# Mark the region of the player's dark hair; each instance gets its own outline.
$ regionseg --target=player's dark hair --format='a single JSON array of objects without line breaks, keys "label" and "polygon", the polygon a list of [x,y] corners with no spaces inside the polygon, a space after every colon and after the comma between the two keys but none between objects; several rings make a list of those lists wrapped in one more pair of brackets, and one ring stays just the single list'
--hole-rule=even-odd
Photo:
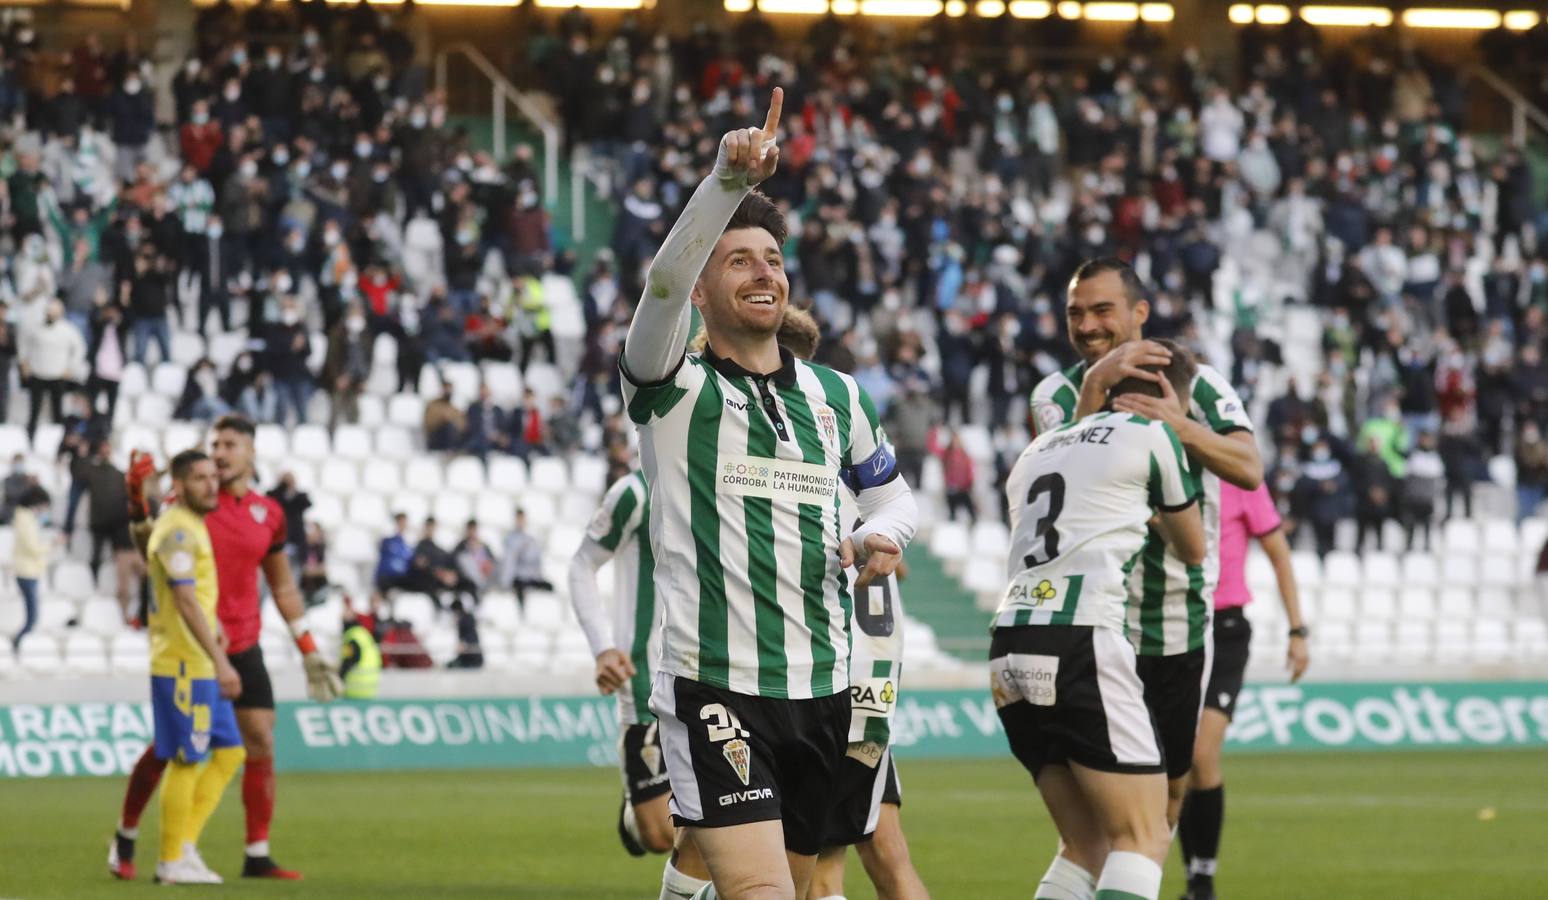
[{"label": "player's dark hair", "polygon": [[256,434],[256,428],[253,422],[245,417],[233,414],[226,414],[217,419],[214,424],[214,431],[232,430],[245,435],[250,438],[254,438]]},{"label": "player's dark hair", "polygon": [[745,196],[724,229],[725,232],[742,229],[761,228],[772,234],[776,244],[783,245],[788,237],[788,226],[784,215],[768,197],[755,189]]},{"label": "player's dark hair", "polygon": [[180,480],[187,476],[192,467],[196,464],[210,458],[204,451],[196,449],[191,449],[180,452],[172,458],[170,465],[170,472],[173,479]]},{"label": "player's dark hair", "polygon": [[[1179,344],[1169,339],[1151,339],[1170,351],[1172,355],[1170,363],[1163,367],[1154,365],[1140,366],[1142,370],[1160,374],[1169,381],[1178,397],[1188,397],[1192,382],[1198,371],[1197,361],[1191,352]],[[1109,401],[1125,393],[1136,393],[1158,398],[1163,396],[1160,386],[1154,382],[1131,376],[1122,380],[1110,389],[1108,395]]]},{"label": "player's dark hair", "polygon": [[1105,256],[1087,260],[1079,265],[1069,281],[1069,289],[1083,281],[1106,273],[1113,272],[1118,274],[1123,285],[1124,293],[1131,307],[1136,303],[1147,298],[1145,288],[1134,269],[1129,263],[1117,257]]},{"label": "player's dark hair", "polygon": [[35,484],[30,486],[22,493],[17,502],[18,507],[28,508],[51,505],[51,497],[47,490]]}]

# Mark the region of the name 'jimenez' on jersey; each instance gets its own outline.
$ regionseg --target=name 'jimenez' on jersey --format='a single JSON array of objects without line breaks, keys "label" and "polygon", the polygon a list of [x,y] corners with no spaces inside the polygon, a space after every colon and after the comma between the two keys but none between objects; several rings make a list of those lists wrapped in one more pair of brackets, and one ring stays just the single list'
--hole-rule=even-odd
[{"label": "name 'jimenez' on jersey", "polygon": [[1006,478],[1012,535],[1007,570],[1008,586],[995,616],[994,627],[1033,625],[1081,625],[1124,631],[1128,576],[1146,543],[1147,523],[1156,510],[1175,511],[1196,502],[1200,491],[1175,432],[1164,423],[1122,413],[1102,412],[1042,434],[1023,451]]}]

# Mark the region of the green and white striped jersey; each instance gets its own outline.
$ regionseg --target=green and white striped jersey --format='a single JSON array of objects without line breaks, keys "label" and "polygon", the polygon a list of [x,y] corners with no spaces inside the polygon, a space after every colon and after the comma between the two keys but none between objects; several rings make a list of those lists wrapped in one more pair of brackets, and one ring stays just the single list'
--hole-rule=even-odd
[{"label": "green and white striped jersey", "polygon": [[612,644],[627,653],[636,671],[627,688],[616,694],[620,724],[647,724],[655,720],[648,704],[651,688],[651,661],[659,651],[660,614],[653,582],[654,558],[649,536],[649,491],[643,472],[637,470],[615,482],[607,491],[587,530],[587,536],[611,554],[614,586]]},{"label": "green and white striped jersey", "polygon": [[1012,468],[1006,484],[1011,526],[1010,555],[1007,565],[1008,585],[993,623],[997,627],[1032,625],[1081,625],[1124,631],[1128,576],[1146,542],[1146,524],[1155,510],[1184,509],[1198,498],[1198,488],[1177,435],[1164,423],[1122,413],[1101,412],[1043,434],[1025,449]]},{"label": "green and white striped jersey", "polygon": [[[1141,656],[1175,655],[1202,648],[1210,619],[1214,587],[1218,580],[1219,554],[1219,478],[1190,457],[1188,467],[1201,488],[1202,514],[1206,540],[1206,558],[1200,566],[1188,566],[1167,550],[1163,537],[1153,531],[1147,535],[1144,548],[1129,577],[1128,635]],[[1253,430],[1243,403],[1229,381],[1215,368],[1201,363],[1190,389],[1189,416],[1220,434]],[[1044,378],[1034,389],[1031,402],[1035,427],[1041,433],[1073,419],[1087,364],[1081,363]]]},{"label": "green and white striped jersey", "polygon": [[890,482],[897,472],[870,399],[849,376],[792,357],[782,349],[780,370],[759,376],[709,352],[687,355],[670,378],[656,384],[636,385],[625,372],[623,394],[628,414],[639,430],[642,461],[651,490],[651,537],[655,552],[655,585],[665,611],[661,671],[731,691],[763,697],[799,699],[828,696],[848,689],[850,594],[837,557],[840,540],[839,497],[841,480],[856,492]]}]

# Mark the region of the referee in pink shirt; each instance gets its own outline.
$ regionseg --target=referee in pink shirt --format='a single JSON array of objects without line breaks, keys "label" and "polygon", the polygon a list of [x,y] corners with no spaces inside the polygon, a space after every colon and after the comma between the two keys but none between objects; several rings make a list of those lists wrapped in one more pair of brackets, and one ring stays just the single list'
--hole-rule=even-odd
[{"label": "referee in pink shirt", "polygon": [[1271,562],[1290,628],[1287,661],[1292,683],[1300,678],[1309,664],[1307,628],[1301,615],[1288,542],[1281,528],[1281,521],[1265,483],[1248,492],[1222,480],[1220,493],[1219,578],[1214,597],[1214,659],[1195,744],[1190,789],[1185,800],[1179,824],[1180,844],[1188,876],[1187,900],[1214,900],[1213,882],[1223,823],[1224,797],[1221,763],[1222,744],[1244,681],[1252,630],[1243,609],[1253,599],[1244,576],[1249,540],[1256,537]]}]

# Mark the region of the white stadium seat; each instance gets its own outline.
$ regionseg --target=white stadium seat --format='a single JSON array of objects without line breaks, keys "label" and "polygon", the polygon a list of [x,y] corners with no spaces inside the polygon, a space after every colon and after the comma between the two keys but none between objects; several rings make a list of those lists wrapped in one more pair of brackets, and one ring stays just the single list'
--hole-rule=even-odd
[{"label": "white stadium seat", "polygon": [[412,459],[416,451],[416,443],[409,429],[395,425],[385,425],[377,429],[375,439],[376,453],[378,457],[398,461],[406,461]]},{"label": "white stadium seat", "polygon": [[497,405],[508,409],[520,404],[523,394],[522,384],[519,371],[515,365],[507,363],[487,362],[483,364],[483,382],[490,388],[492,401]]},{"label": "white stadium seat", "polygon": [[104,637],[112,637],[125,630],[122,613],[116,602],[110,599],[96,598],[88,600],[82,607],[80,614],[80,628]]},{"label": "white stadium seat", "polygon": [[401,393],[389,397],[387,405],[387,422],[401,428],[418,430],[424,428],[424,401],[419,394]]},{"label": "white stadium seat", "polygon": [[78,631],[67,638],[64,647],[64,667],[72,673],[82,675],[106,675],[109,667],[109,659],[103,639],[99,636]]},{"label": "white stadium seat", "polygon": [[1439,566],[1435,556],[1431,553],[1423,552],[1414,552],[1403,555],[1401,567],[1405,584],[1422,588],[1433,589],[1439,585]]},{"label": "white stadium seat", "polygon": [[529,484],[532,489],[555,495],[562,495],[569,487],[569,471],[561,460],[551,457],[538,457],[529,461]]},{"label": "white stadium seat", "polygon": [[389,496],[403,487],[401,470],[396,462],[378,457],[366,461],[361,472],[360,484],[363,489]]},{"label": "white stadium seat", "polygon": [[[1480,524],[1482,553],[1489,554],[1514,555],[1523,548],[1519,548],[1519,532],[1512,521],[1501,519],[1484,519]],[[1541,547],[1524,548],[1529,552],[1535,554]]]},{"label": "white stadium seat", "polygon": [[496,494],[486,492],[478,495],[475,506],[474,515],[484,532],[492,536],[498,535],[502,540],[505,533],[514,527],[514,517],[515,505],[510,499]]},{"label": "white stadium seat", "polygon": [[331,443],[326,429],[316,425],[297,425],[291,433],[291,453],[300,458],[316,461],[327,460],[331,455]]},{"label": "white stadium seat", "polygon": [[443,484],[443,466],[438,460],[428,457],[418,457],[410,460],[404,468],[403,479],[404,487],[423,493],[433,494],[441,489]]},{"label": "white stadium seat", "polygon": [[363,427],[356,425],[339,425],[333,432],[333,452],[338,457],[351,460],[366,460],[372,457],[373,450],[371,434]]},{"label": "white stadium seat", "polygon": [[1398,605],[1396,597],[1391,590],[1367,587],[1361,591],[1360,615],[1364,619],[1373,621],[1386,622],[1394,620],[1398,615]]},{"label": "white stadium seat", "polygon": [[1443,524],[1443,545],[1449,555],[1478,553],[1479,548],[1479,530],[1476,522],[1468,519],[1452,519]]},{"label": "white stadium seat", "polygon": [[358,425],[368,430],[372,430],[386,423],[386,407],[382,398],[368,393],[363,393],[357,398],[358,412]]},{"label": "white stadium seat", "polygon": [[170,340],[171,361],[178,366],[187,369],[206,355],[205,341],[197,332],[174,331]]},{"label": "white stadium seat", "polygon": [[306,514],[306,518],[316,522],[326,531],[331,531],[339,526],[344,520],[344,510],[342,504],[336,495],[322,491],[311,493],[312,505]]},{"label": "white stadium seat", "polygon": [[1402,620],[1431,621],[1435,616],[1437,611],[1435,594],[1429,590],[1419,588],[1409,587],[1403,589],[1399,594],[1399,614]]},{"label": "white stadium seat", "polygon": [[487,486],[491,489],[509,495],[519,495],[525,491],[528,483],[528,472],[526,464],[520,458],[500,455],[488,457]]},{"label": "white stadium seat", "polygon": [[55,566],[50,581],[52,592],[61,597],[76,601],[81,600],[91,595],[95,589],[89,567],[84,563],[66,559]]},{"label": "white stadium seat", "polygon": [[1515,557],[1496,554],[1492,552],[1480,558],[1477,566],[1479,586],[1506,589],[1514,587],[1518,580]]},{"label": "white stadium seat", "polygon": [[51,677],[59,674],[63,666],[63,662],[58,641],[51,637],[40,634],[29,634],[23,639],[15,658],[20,669],[35,676]]},{"label": "white stadium seat", "polygon": [[374,565],[377,561],[377,546],[362,523],[355,523],[341,526],[329,535],[330,555],[335,559],[349,563]]},{"label": "white stadium seat", "polygon": [[466,522],[473,517],[473,506],[466,494],[441,492],[435,495],[432,512],[440,526],[461,532]]},{"label": "white stadium seat", "polygon": [[169,362],[160,362],[153,370],[150,382],[151,391],[169,400],[174,401],[180,397],[185,385],[187,369]]},{"label": "white stadium seat", "polygon": [[163,428],[162,443],[162,451],[168,459],[180,452],[205,445],[205,429],[199,425],[183,422],[170,422]]},{"label": "white stadium seat", "polygon": [[1455,554],[1449,550],[1441,565],[1441,583],[1449,587],[1476,588],[1479,581],[1478,566],[1474,557]]},{"label": "white stadium seat", "polygon": [[1323,562],[1322,580],[1325,585],[1346,589],[1354,589],[1360,585],[1362,576],[1359,558],[1351,553],[1336,551],[1329,554]]},{"label": "white stadium seat", "polygon": [[572,458],[571,466],[571,484],[576,488],[596,496],[601,496],[608,486],[606,482],[608,471],[608,464],[602,457],[585,455]]},{"label": "white stadium seat", "polygon": [[1360,562],[1362,567],[1361,583],[1370,587],[1396,588],[1402,581],[1402,575],[1397,557],[1388,553],[1374,551],[1366,554]]},{"label": "white stadium seat", "polygon": [[1322,567],[1321,560],[1313,553],[1302,551],[1294,551],[1292,555],[1292,566],[1298,586],[1303,589],[1319,587],[1322,583]]},{"label": "white stadium seat", "polygon": [[171,421],[174,410],[175,399],[156,393],[143,395],[134,401],[134,422],[140,426],[159,430]]},{"label": "white stadium seat", "polygon": [[1436,615],[1437,621],[1455,621],[1470,618],[1474,615],[1474,605],[1472,591],[1465,587],[1450,586],[1439,591]]},{"label": "white stadium seat", "polygon": [[149,379],[145,368],[140,363],[127,363],[124,367],[119,384],[120,399],[131,399],[140,396],[149,389]]},{"label": "white stadium seat", "polygon": [[1326,588],[1320,592],[1320,621],[1347,621],[1356,618],[1355,595],[1353,591],[1339,588]]},{"label": "white stadium seat", "polygon": [[260,424],[256,426],[255,441],[255,451],[260,459],[269,460],[282,460],[290,455],[290,443],[288,431],[278,426],[270,424]]},{"label": "white stadium seat", "polygon": [[445,467],[445,485],[448,489],[476,495],[485,489],[487,480],[483,463],[473,457],[464,456],[451,459]]},{"label": "white stadium seat", "polygon": [[12,458],[17,454],[26,454],[31,452],[31,443],[24,428],[18,425],[0,424],[0,461],[8,467]]},{"label": "white stadium seat", "polygon": [[321,489],[340,495],[346,495],[358,490],[358,462],[335,458],[324,461],[318,471],[319,485]]}]

